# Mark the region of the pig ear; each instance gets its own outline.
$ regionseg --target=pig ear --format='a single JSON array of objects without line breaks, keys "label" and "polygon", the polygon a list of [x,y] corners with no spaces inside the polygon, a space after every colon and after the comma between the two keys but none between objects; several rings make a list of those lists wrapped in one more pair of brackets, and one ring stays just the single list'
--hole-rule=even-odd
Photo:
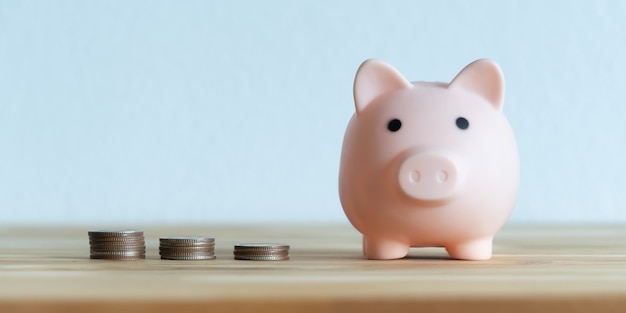
[{"label": "pig ear", "polygon": [[404,78],[397,70],[390,65],[380,60],[370,59],[363,62],[356,73],[353,90],[356,110],[357,115],[361,112],[376,98],[381,95],[397,90],[412,87],[411,83]]},{"label": "pig ear", "polygon": [[449,88],[458,88],[467,90],[475,93],[483,97],[491,103],[496,109],[501,110],[503,106],[504,94],[504,77],[498,65],[493,61],[486,59],[479,59],[466,66],[452,81],[449,86]]}]

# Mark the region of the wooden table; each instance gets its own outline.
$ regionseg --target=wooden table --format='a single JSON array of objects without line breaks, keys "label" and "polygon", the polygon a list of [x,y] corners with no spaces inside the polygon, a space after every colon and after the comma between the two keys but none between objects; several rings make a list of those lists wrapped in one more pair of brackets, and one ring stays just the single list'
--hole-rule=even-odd
[{"label": "wooden table", "polygon": [[[538,312],[626,312],[626,226],[507,226],[496,236],[493,259],[489,261],[451,261],[441,248],[412,249],[409,258],[392,261],[368,261],[361,256],[359,234],[349,226],[144,227],[148,259],[139,261],[89,260],[88,228],[0,228],[0,312],[190,312],[201,311],[224,312],[394,312]],[[158,254],[158,237],[179,234],[211,235],[216,238],[216,261],[176,261],[160,260]],[[240,242],[275,242],[291,244],[291,259],[287,261],[261,262],[232,260],[233,245]]]}]

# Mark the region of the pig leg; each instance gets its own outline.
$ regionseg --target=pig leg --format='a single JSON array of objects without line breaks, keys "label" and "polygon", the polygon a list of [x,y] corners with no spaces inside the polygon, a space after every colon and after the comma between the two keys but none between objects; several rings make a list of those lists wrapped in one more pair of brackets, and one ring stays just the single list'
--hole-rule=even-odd
[{"label": "pig leg", "polygon": [[362,244],[363,250],[364,257],[365,256],[367,256],[367,241],[365,236],[363,236]]},{"label": "pig leg", "polygon": [[455,259],[468,260],[487,260],[491,258],[492,254],[492,236],[487,238],[473,239],[474,240],[448,245],[445,246],[445,247],[451,257]]},{"label": "pig leg", "polygon": [[397,259],[404,258],[408,254],[409,248],[407,244],[391,240],[381,239],[376,239],[368,238],[364,236],[363,241],[364,255],[369,259],[376,260],[380,260]]}]

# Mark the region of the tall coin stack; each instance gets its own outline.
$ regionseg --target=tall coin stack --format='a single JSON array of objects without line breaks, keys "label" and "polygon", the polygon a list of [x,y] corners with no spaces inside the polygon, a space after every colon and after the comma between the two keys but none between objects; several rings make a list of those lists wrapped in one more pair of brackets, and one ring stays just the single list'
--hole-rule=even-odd
[{"label": "tall coin stack", "polygon": [[211,237],[201,236],[173,236],[171,237],[161,237],[159,251],[161,259],[178,260],[211,260],[216,258],[214,251],[215,239]]},{"label": "tall coin stack", "polygon": [[92,230],[88,232],[90,247],[90,259],[131,260],[145,259],[145,245],[144,234],[142,230],[130,229],[124,229],[120,230]]},{"label": "tall coin stack", "polygon": [[239,260],[269,261],[274,261],[289,260],[289,245],[268,243],[248,243],[246,244],[238,244],[234,246],[234,259]]}]

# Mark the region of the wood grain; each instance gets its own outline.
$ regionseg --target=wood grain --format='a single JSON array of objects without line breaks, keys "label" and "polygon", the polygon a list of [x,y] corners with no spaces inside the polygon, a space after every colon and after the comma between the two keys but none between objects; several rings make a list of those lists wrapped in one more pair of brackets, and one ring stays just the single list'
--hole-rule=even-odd
[{"label": "wood grain", "polygon": [[[89,260],[87,228],[6,227],[0,230],[0,312],[190,312],[218,310],[222,312],[322,312],[411,310],[434,312],[626,312],[626,227],[618,225],[574,226],[506,226],[494,240],[494,257],[488,261],[466,261],[450,260],[441,248],[412,249],[408,258],[391,261],[369,261],[361,256],[359,234],[349,226],[301,226],[175,227],[144,227],[147,246],[147,259],[139,261]],[[216,261],[182,261],[160,260],[158,254],[158,237],[171,235],[213,235],[216,239]],[[261,262],[232,260],[233,245],[242,242],[274,242],[290,244],[290,261]]]}]

